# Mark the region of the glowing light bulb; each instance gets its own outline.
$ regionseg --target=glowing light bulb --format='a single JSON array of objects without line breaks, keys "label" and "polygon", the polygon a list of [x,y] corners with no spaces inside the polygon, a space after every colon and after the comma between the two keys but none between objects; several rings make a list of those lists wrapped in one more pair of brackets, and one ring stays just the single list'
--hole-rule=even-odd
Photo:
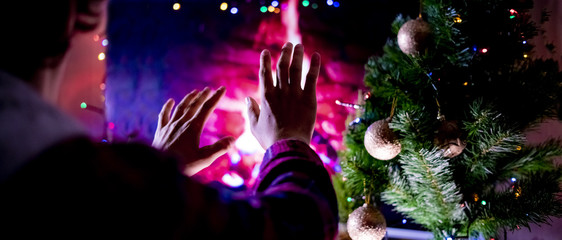
[{"label": "glowing light bulb", "polygon": [[271,6],[276,7],[280,6],[279,5],[279,2],[277,1],[272,1],[271,4]]},{"label": "glowing light bulb", "polygon": [[93,36],[93,40],[95,41],[99,41],[100,37],[98,34],[96,34]]},{"label": "glowing light bulb", "polygon": [[104,39],[103,41],[102,39],[102,46],[104,46],[104,47],[108,45],[109,42],[108,39]]},{"label": "glowing light bulb", "polygon": [[268,11],[268,8],[266,6],[262,6],[260,9],[261,12],[264,13]]},{"label": "glowing light bulb", "polygon": [[523,44],[527,44],[527,41],[524,40],[522,43]]},{"label": "glowing light bulb", "polygon": [[224,11],[228,9],[228,3],[224,2],[222,4],[221,2],[220,9],[220,10]]},{"label": "glowing light bulb", "polygon": [[269,6],[267,10],[270,12],[274,12],[275,11],[275,7],[271,6]]},{"label": "glowing light bulb", "polygon": [[467,86],[468,84],[468,82],[464,82],[463,85],[463,86]]},{"label": "glowing light bulb", "polygon": [[522,147],[521,146],[517,146],[516,149],[518,151],[522,149]]},{"label": "glowing light bulb", "polygon": [[512,9],[509,10],[511,14],[515,14],[518,12],[516,10]]},{"label": "glowing light bulb", "polygon": [[402,224],[406,224],[407,222],[407,220],[406,219],[402,219]]},{"label": "glowing light bulb", "polygon": [[231,163],[234,164],[238,164],[241,160],[241,156],[236,152],[234,153],[230,156]]},{"label": "glowing light bulb", "polygon": [[511,15],[510,18],[510,19],[514,19],[515,17],[515,15]]},{"label": "glowing light bulb", "polygon": [[280,8],[275,8],[274,13],[279,14],[280,12]]},{"label": "glowing light bulb", "polygon": [[223,174],[222,180],[224,183],[232,187],[239,187],[243,185],[244,184],[244,180],[237,174],[234,172],[229,172],[224,175]]},{"label": "glowing light bulb", "polygon": [[101,52],[103,53],[101,53],[98,55],[98,59],[99,61],[103,61],[104,60],[106,56],[105,57],[105,53]]},{"label": "glowing light bulb", "polygon": [[334,1],[333,4],[334,7],[338,8],[340,5],[340,3],[336,1]]},{"label": "glowing light bulb", "polygon": [[353,200],[353,198],[349,197],[347,199],[348,202],[352,202]]},{"label": "glowing light bulb", "polygon": [[488,51],[488,49],[486,48],[484,48],[482,49],[481,50],[482,53],[487,53]]},{"label": "glowing light bulb", "polygon": [[113,122],[109,122],[108,124],[108,128],[112,130],[115,128],[115,124]]},{"label": "glowing light bulb", "polygon": [[334,2],[333,0],[327,0],[327,5],[332,6]]},{"label": "glowing light bulb", "polygon": [[484,199],[483,201],[482,199],[481,204],[485,206],[487,203]]},{"label": "glowing light bulb", "polygon": [[83,101],[80,105],[80,106],[82,109],[86,109],[87,108],[87,104],[84,102]]},{"label": "glowing light bulb", "polygon": [[304,7],[308,7],[310,3],[308,0],[304,0],[302,3],[302,4]]},{"label": "glowing light bulb", "polygon": [[238,12],[238,8],[235,7],[231,8],[231,12],[230,10],[231,14],[237,14]]},{"label": "glowing light bulb", "polygon": [[512,182],[516,182],[516,178],[514,177],[512,177],[511,180]]},{"label": "glowing light bulb", "polygon": [[181,6],[179,3],[174,3],[173,6],[173,10],[177,11],[178,10],[182,7]]},{"label": "glowing light bulb", "polygon": [[528,55],[526,54],[523,55],[524,58],[528,58]]}]

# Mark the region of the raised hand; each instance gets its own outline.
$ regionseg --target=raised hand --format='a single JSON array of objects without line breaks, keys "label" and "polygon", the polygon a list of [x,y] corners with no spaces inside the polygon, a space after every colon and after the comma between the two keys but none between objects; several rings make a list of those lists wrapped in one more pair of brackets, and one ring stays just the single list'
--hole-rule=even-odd
[{"label": "raised hand", "polygon": [[191,176],[209,165],[220,156],[227,152],[234,141],[234,137],[226,137],[211,145],[199,148],[200,138],[205,123],[215,108],[218,102],[225,92],[224,87],[220,87],[210,98],[210,91],[207,87],[202,91],[195,90],[185,96],[177,106],[171,116],[174,100],[170,99],[165,103],[159,115],[158,125],[152,146],[158,149],[168,151],[180,156],[180,164],[184,174]]},{"label": "raised hand", "polygon": [[316,84],[320,68],[320,56],[317,52],[312,55],[310,69],[306,77],[305,89],[301,89],[302,68],[304,49],[300,43],[296,45],[293,52],[293,45],[287,42],[283,47],[277,66],[276,86],[274,85],[271,66],[271,57],[268,50],[262,51],[260,62],[260,88],[262,96],[262,103],[261,108],[253,98],[247,96],[248,113],[252,132],[264,149],[267,149],[277,141],[284,139],[293,139],[302,141],[309,144],[313,133],[316,116],[317,103],[316,100]]}]

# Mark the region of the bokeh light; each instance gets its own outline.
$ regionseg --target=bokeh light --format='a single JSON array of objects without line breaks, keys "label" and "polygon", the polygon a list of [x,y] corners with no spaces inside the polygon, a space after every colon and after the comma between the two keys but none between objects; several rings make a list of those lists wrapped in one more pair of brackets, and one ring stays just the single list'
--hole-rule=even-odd
[{"label": "bokeh light", "polygon": [[237,14],[238,12],[238,8],[234,7],[233,8],[232,7],[230,12],[233,14]]},{"label": "bokeh light", "polygon": [[173,6],[173,10],[177,10],[176,11],[180,9],[181,7],[182,6],[178,3],[174,3]]},{"label": "bokeh light", "polygon": [[220,9],[220,10],[224,11],[228,9],[228,3],[224,2],[222,4],[221,2]]},{"label": "bokeh light", "polygon": [[99,61],[103,61],[104,60],[106,56],[105,53],[101,52],[103,53],[101,53],[98,55],[98,59]]}]

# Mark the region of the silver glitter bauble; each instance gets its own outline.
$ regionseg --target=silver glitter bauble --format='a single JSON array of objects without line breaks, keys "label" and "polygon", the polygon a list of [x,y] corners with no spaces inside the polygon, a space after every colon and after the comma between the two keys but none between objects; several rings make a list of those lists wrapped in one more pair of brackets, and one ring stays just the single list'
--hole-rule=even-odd
[{"label": "silver glitter bauble", "polygon": [[381,160],[387,160],[391,159],[395,157],[400,153],[401,149],[401,145],[394,133],[389,127],[389,119],[382,119],[371,124],[368,128],[365,133],[364,142],[365,147],[369,154],[375,158]]},{"label": "silver glitter bauble", "polygon": [[347,224],[347,229],[350,237],[354,240],[379,240],[385,237],[386,231],[386,222],[384,217],[382,213],[377,209],[373,206],[369,204],[364,204],[364,205],[354,210],[349,216]]},{"label": "silver glitter bauble", "polygon": [[430,25],[421,18],[417,18],[417,19],[409,21],[403,24],[399,30],[397,37],[398,44],[400,49],[406,54],[411,55],[418,55],[425,50],[430,42],[431,37],[432,33]]}]

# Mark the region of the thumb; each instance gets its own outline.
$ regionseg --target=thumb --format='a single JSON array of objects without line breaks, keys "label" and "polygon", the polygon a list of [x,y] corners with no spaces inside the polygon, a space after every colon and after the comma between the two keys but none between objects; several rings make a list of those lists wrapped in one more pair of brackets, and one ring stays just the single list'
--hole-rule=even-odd
[{"label": "thumb", "polygon": [[235,140],[233,137],[229,136],[219,140],[213,144],[200,148],[197,154],[197,159],[192,162],[187,164],[183,172],[188,176],[192,176],[203,169],[211,165],[217,158],[226,153],[231,146]]},{"label": "thumb", "polygon": [[247,97],[246,100],[246,102],[248,110],[248,114],[250,122],[250,125],[253,126],[256,124],[257,124],[260,113],[259,105],[257,103],[253,98],[249,97]]}]

